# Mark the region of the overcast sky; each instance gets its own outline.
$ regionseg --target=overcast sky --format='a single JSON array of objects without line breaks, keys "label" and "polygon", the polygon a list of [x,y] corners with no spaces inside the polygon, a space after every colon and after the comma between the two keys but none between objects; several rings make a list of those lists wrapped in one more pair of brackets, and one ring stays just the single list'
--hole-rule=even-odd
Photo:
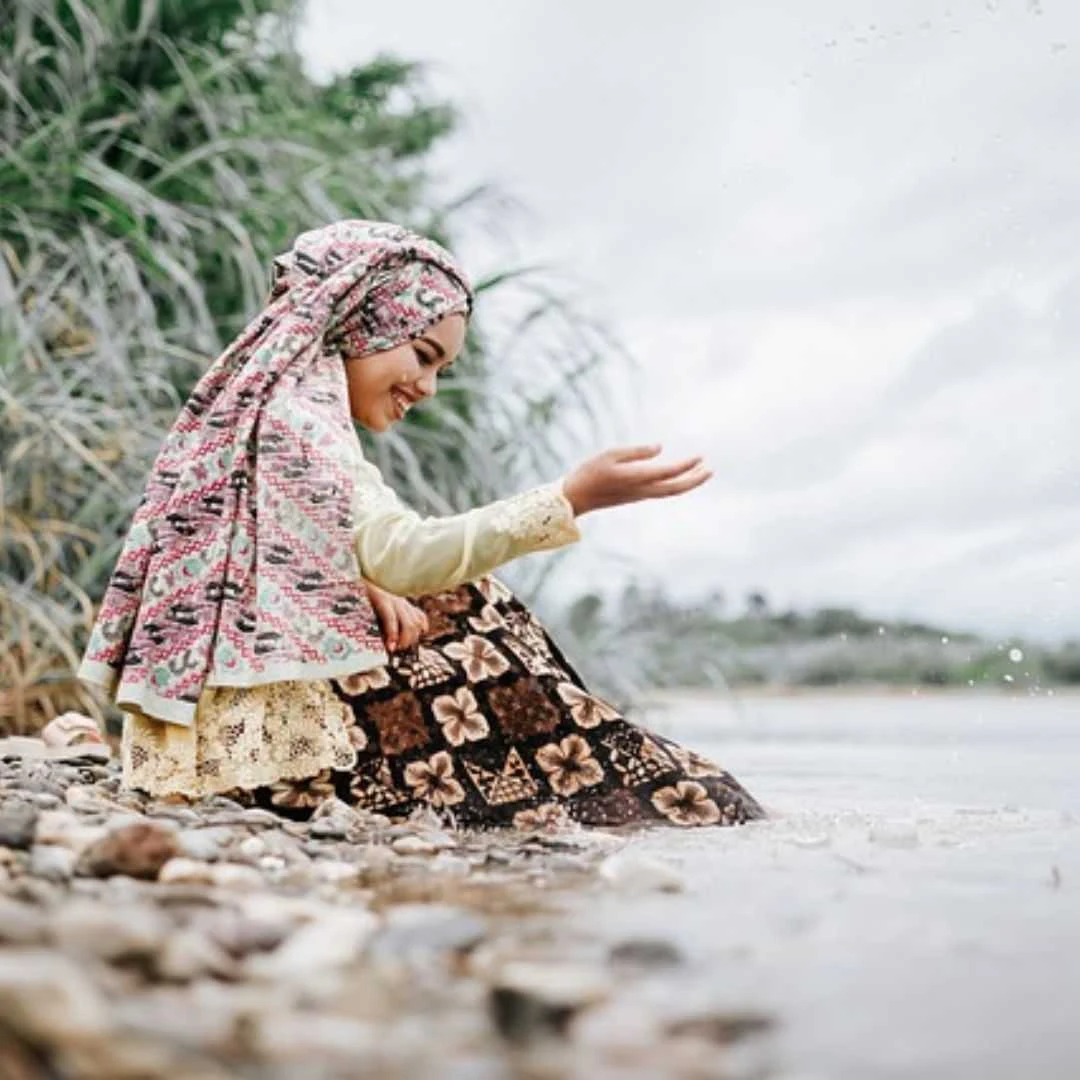
[{"label": "overcast sky", "polygon": [[[717,472],[710,486],[682,500],[641,505],[586,519],[587,544],[567,573],[617,581],[631,563],[684,594],[720,586],[735,600],[760,587],[776,605],[850,604],[884,615],[914,615],[987,632],[1057,638],[1080,632],[1080,5],[1073,0],[755,0],[751,2],[587,0],[412,0],[408,5],[311,0],[303,47],[316,74],[329,74],[386,51],[429,63],[431,85],[459,105],[467,123],[438,159],[450,191],[494,182],[529,209],[511,228],[523,261],[549,260],[574,275],[590,308],[605,318],[638,358],[631,441],[661,440],[674,452],[703,451]],[[476,237],[461,251],[471,270],[481,272],[490,247]]]}]

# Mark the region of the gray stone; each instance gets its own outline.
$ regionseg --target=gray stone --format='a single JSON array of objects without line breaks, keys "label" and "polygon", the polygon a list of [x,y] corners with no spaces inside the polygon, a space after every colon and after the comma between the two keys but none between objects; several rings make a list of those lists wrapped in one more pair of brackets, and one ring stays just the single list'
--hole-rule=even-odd
[{"label": "gray stone", "polygon": [[82,813],[91,812],[116,812],[119,808],[117,803],[98,792],[92,787],[72,782],[67,788],[65,794],[65,801],[71,809]]},{"label": "gray stone", "polygon": [[685,881],[681,873],[671,865],[653,857],[624,850],[608,857],[599,866],[599,874],[602,879],[619,888],[629,891],[646,891],[679,892],[685,888]]},{"label": "gray stone", "polygon": [[731,1012],[706,1015],[679,1020],[669,1024],[667,1028],[668,1034],[676,1036],[692,1036],[721,1045],[726,1046],[751,1036],[763,1033],[774,1027],[775,1019],[767,1014],[748,1012]]},{"label": "gray stone", "polygon": [[75,852],[63,847],[48,845],[40,845],[33,848],[28,871],[33,875],[51,882],[60,883],[67,881],[73,876],[78,857]]},{"label": "gray stone", "polygon": [[236,911],[222,910],[200,919],[199,926],[217,946],[233,957],[240,958],[253,953],[268,952],[278,947],[293,931],[293,920],[282,916],[260,915],[246,915]]},{"label": "gray stone", "polygon": [[268,854],[267,846],[264,840],[257,836],[248,836],[241,841],[236,848],[237,852],[245,858],[255,861]]},{"label": "gray stone", "polygon": [[312,821],[309,831],[310,836],[315,839],[346,839],[349,829],[348,824],[343,822],[339,819],[330,817]]},{"label": "gray stone", "polygon": [[263,878],[261,873],[253,867],[232,863],[219,863],[211,866],[211,880],[214,885],[227,889],[243,889],[258,888],[263,885]]},{"label": "gray stone", "polygon": [[188,858],[211,863],[220,859],[235,840],[244,834],[229,828],[217,826],[213,827],[183,830],[179,836],[180,852]]},{"label": "gray stone", "polygon": [[17,946],[38,944],[45,940],[48,934],[48,920],[46,915],[40,908],[27,903],[21,903],[0,897],[0,943]]},{"label": "gray stone", "polygon": [[673,943],[660,939],[639,939],[621,942],[612,947],[609,953],[609,960],[618,966],[646,969],[657,969],[674,967],[684,963],[683,953]]},{"label": "gray stone", "polygon": [[0,807],[0,846],[23,850],[28,849],[33,842],[38,811],[33,805],[21,801],[7,800]]},{"label": "gray stone", "polygon": [[9,894],[12,899],[24,901],[44,909],[52,907],[61,897],[60,889],[55,883],[33,877],[25,876],[15,880],[9,888]]},{"label": "gray stone", "polygon": [[150,960],[157,952],[171,930],[169,922],[154,908],[133,903],[118,905],[81,900],[67,905],[54,919],[53,937],[64,950],[113,962]]},{"label": "gray stone", "polygon": [[486,934],[486,927],[483,920],[469,911],[446,904],[399,904],[384,913],[384,926],[373,940],[369,951],[376,958],[412,959],[426,957],[436,953],[467,952],[483,940]]},{"label": "gray stone", "polygon": [[571,1021],[579,1012],[606,999],[612,990],[610,978],[603,972],[585,964],[523,962],[511,963],[503,968],[492,984],[489,995],[490,1012],[496,1030],[510,1042],[519,1044],[565,1035]]},{"label": "gray stone", "polygon": [[456,841],[447,834],[439,832],[426,832],[421,834],[410,833],[398,837],[391,842],[392,849],[399,854],[408,855],[434,854],[457,846]]},{"label": "gray stone", "polygon": [[193,928],[187,928],[167,936],[155,959],[155,971],[164,980],[185,983],[204,976],[232,979],[238,974],[235,963],[216,942]]},{"label": "gray stone", "polygon": [[452,877],[464,877],[470,874],[472,867],[468,859],[448,852],[440,852],[431,862],[429,868],[430,872]]},{"label": "gray stone", "polygon": [[159,883],[170,885],[210,885],[214,883],[213,869],[210,864],[195,859],[180,857],[174,857],[164,864],[159,871],[157,879]]},{"label": "gray stone", "polygon": [[67,810],[45,810],[39,815],[35,835],[35,843],[39,845],[55,845],[65,847],[78,853],[106,835],[106,830],[100,826],[87,824],[74,814]]},{"label": "gray stone", "polygon": [[40,810],[48,810],[55,809],[63,804],[62,792],[58,794],[46,791],[36,791],[31,794],[30,801]]},{"label": "gray stone", "polygon": [[265,979],[281,979],[302,978],[327,970],[346,966],[355,961],[379,926],[378,917],[363,909],[335,911],[300,928],[276,951],[270,955],[254,957],[249,964],[250,973]]},{"label": "gray stone", "polygon": [[181,806],[157,805],[148,809],[146,816],[153,818],[159,818],[176,822],[177,824],[199,826],[203,819],[197,812],[187,807]]},{"label": "gray stone", "polygon": [[68,1046],[99,1038],[108,1033],[109,1024],[104,999],[75,963],[47,950],[11,949],[0,953],[0,1014],[4,1019],[4,1029],[33,1044]]}]

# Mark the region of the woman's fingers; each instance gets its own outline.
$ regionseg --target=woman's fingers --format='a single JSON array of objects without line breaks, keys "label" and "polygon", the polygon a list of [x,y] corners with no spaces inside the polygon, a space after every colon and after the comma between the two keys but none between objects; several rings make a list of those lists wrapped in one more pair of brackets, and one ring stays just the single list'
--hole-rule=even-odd
[{"label": "woman's fingers", "polygon": [[400,628],[396,605],[391,601],[378,605],[377,610],[382,625],[383,633],[388,650],[392,652],[397,650]]},{"label": "woman's fingers", "polygon": [[712,478],[713,474],[709,469],[702,464],[688,471],[681,476],[652,485],[648,490],[647,498],[663,498],[686,493],[702,485]]},{"label": "woman's fingers", "polygon": [[651,484],[674,479],[690,471],[702,463],[702,459],[699,455],[672,464],[652,466],[640,466],[631,474],[638,483]]},{"label": "woman's fingers", "polygon": [[645,460],[655,457],[661,452],[661,444],[650,444],[633,447],[615,449],[610,452],[612,460],[618,463],[627,463]]},{"label": "woman's fingers", "polygon": [[402,649],[409,649],[415,647],[420,641],[428,629],[429,625],[426,613],[406,600],[399,601],[401,608],[400,612],[402,628],[399,643]]}]

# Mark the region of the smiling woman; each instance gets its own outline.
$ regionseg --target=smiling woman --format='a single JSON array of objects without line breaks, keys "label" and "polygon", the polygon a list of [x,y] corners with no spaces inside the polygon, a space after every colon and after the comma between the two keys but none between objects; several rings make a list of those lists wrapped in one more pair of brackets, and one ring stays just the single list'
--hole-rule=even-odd
[{"label": "smiling woman", "polygon": [[359,423],[372,432],[384,432],[394,423],[403,419],[412,406],[435,395],[438,377],[451,367],[465,341],[466,323],[463,315],[453,314],[443,318],[428,328],[426,332],[393,348],[365,356],[343,353],[351,416]]},{"label": "smiling woman", "polygon": [[424,519],[404,505],[364,456],[350,417],[372,432],[384,432],[437,391],[438,379],[461,350],[473,297],[466,277],[443,248],[394,225],[347,220],[303,235],[275,264],[269,304],[199,381],[162,447],[103,602],[80,675],[113,691],[124,710],[123,764],[126,784],[159,795],[201,796],[226,792],[302,817],[329,794],[396,817],[431,806],[464,825],[533,827],[567,821],[589,824],[734,824],[762,816],[757,803],[720,767],[626,722],[613,707],[590,694],[532,614],[489,573],[513,558],[577,541],[576,518],[591,510],[691,491],[711,475],[698,458],[657,465],[658,446],[609,451],[575,469],[566,478],[462,514]]}]

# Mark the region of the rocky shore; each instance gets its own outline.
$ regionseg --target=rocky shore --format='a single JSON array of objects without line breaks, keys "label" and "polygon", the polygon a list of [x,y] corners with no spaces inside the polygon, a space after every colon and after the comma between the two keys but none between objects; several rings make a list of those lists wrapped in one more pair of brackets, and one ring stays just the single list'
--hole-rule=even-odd
[{"label": "rocky shore", "polygon": [[729,1015],[642,1017],[627,994],[649,980],[670,979],[689,960],[668,940],[604,940],[575,933],[566,911],[601,889],[633,893],[682,889],[676,869],[627,849],[626,838],[598,831],[469,834],[445,829],[433,816],[398,824],[330,800],[302,825],[219,797],[193,805],[165,805],[120,790],[115,766],[11,760],[0,762],[0,1080],[219,1080],[226,1077],[321,1080],[353,1078],[529,1078],[729,1077],[727,1045],[768,1026],[766,1017]]}]

